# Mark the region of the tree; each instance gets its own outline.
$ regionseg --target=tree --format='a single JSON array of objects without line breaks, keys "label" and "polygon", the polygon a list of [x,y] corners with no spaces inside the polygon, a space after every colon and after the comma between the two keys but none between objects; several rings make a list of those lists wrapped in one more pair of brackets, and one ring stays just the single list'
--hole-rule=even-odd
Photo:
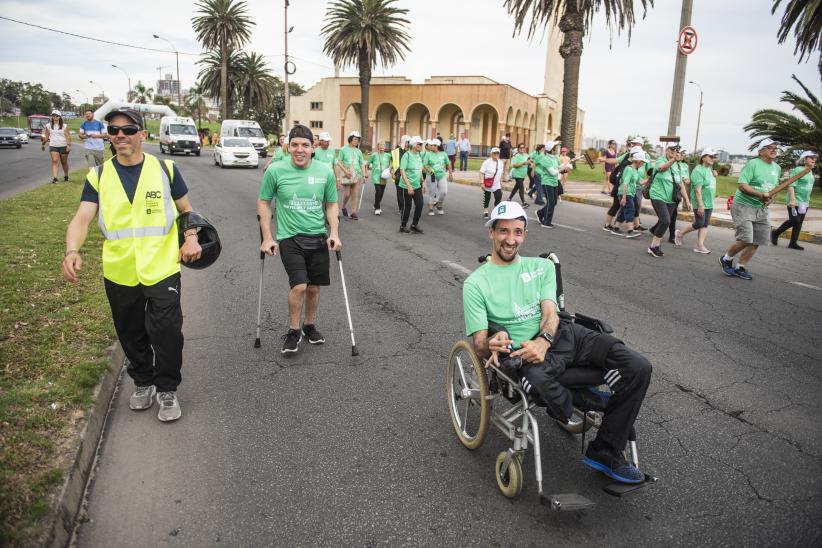
[{"label": "tree", "polygon": [[[561,119],[561,132],[563,144],[571,150],[575,150],[579,73],[584,38],[590,31],[595,14],[601,10],[605,12],[606,24],[612,33],[615,26],[618,33],[627,28],[629,41],[632,27],[635,23],[634,0],[505,0],[504,5],[515,20],[514,35],[520,34],[530,15],[530,21],[527,25],[527,35],[530,40],[539,29],[558,19],[559,28],[563,33],[563,42],[558,50],[564,61],[564,78]],[[653,7],[653,0],[638,0],[643,8],[643,19],[649,6]]]},{"label": "tree", "polygon": [[189,88],[189,94],[187,97],[186,105],[192,115],[196,114],[198,122],[198,128],[201,128],[201,123],[204,112],[206,115],[208,108],[206,103],[204,89],[201,83],[199,81]]},{"label": "tree", "polygon": [[784,167],[794,164],[798,156],[802,151],[809,150],[818,151],[822,150],[822,103],[794,74],[793,79],[802,88],[804,96],[790,91],[783,91],[780,101],[787,104],[801,116],[774,109],[763,109],[754,113],[751,122],[743,127],[755,141],[749,149],[754,150],[764,138],[771,138],[788,147],[780,155],[778,162]]},{"label": "tree", "polygon": [[222,79],[223,61],[218,51],[208,51],[196,63],[202,67],[197,77],[204,94],[219,99],[222,93],[225,99],[221,102],[227,107],[224,114],[221,105],[221,114],[224,119],[230,119],[233,114],[233,106],[236,100],[238,83],[240,79],[240,52],[231,52],[225,65],[227,73],[227,85],[224,93],[222,89]]},{"label": "tree", "polygon": [[275,77],[267,67],[263,55],[253,52],[248,53],[244,52],[240,55],[238,68],[240,77],[238,84],[240,97],[242,101],[241,111],[245,117],[249,111],[255,109],[259,110],[270,102],[275,93]]},{"label": "tree", "polygon": [[196,5],[199,15],[192,19],[193,27],[198,39],[207,50],[214,50],[218,52],[221,63],[220,91],[218,97],[221,102],[221,115],[223,120],[228,119],[229,108],[228,99],[228,63],[231,50],[239,50],[251,39],[251,27],[256,25],[247,15],[245,2],[232,0],[200,0]]},{"label": "tree", "polygon": [[[799,54],[800,63],[806,56],[810,59],[815,50],[819,51],[818,71],[822,77],[822,0],[788,0],[777,35],[780,44],[786,40],[792,28],[797,42],[793,54]],[[783,0],[775,0],[772,9],[772,15],[776,12]]]},{"label": "tree", "polygon": [[134,86],[132,90],[129,95],[129,102],[132,102],[142,104],[147,104],[152,97],[154,92],[153,88],[148,88],[139,80]]},{"label": "tree", "polygon": [[[384,67],[392,65],[399,59],[404,59],[409,49],[410,36],[407,31],[408,20],[404,16],[408,13],[407,9],[395,7],[396,0],[336,0],[329,5],[322,34],[325,38],[324,53],[331,58],[336,66],[342,67],[354,65],[358,68],[361,97],[360,120],[362,134],[366,139],[369,134],[368,118],[369,106],[369,90],[372,73],[378,62]],[[364,143],[366,149],[370,148],[370,143]]]}]

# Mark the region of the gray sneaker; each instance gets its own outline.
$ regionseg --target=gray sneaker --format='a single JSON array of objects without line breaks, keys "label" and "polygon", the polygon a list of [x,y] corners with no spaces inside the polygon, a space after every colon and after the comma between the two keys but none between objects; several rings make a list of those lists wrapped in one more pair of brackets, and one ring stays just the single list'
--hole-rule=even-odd
[{"label": "gray sneaker", "polygon": [[163,422],[175,421],[181,417],[181,409],[177,398],[176,391],[171,391],[167,392],[161,392],[157,393],[157,399],[159,406],[158,419]]},{"label": "gray sneaker", "polygon": [[147,386],[135,386],[135,389],[129,400],[129,407],[133,410],[143,410],[151,408],[153,404],[153,399],[156,392],[156,389],[154,385],[149,385]]}]

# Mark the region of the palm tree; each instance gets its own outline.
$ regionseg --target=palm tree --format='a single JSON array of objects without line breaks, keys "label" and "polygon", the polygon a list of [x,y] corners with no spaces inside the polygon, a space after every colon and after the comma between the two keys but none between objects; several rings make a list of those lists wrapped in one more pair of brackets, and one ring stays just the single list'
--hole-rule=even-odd
[{"label": "palm tree", "polygon": [[[530,14],[530,22],[527,27],[527,35],[529,39],[540,29],[554,21],[559,20],[559,28],[563,33],[563,42],[558,50],[564,61],[564,79],[561,121],[561,132],[563,143],[571,150],[575,150],[579,71],[584,39],[589,32],[595,14],[601,10],[605,11],[606,23],[611,33],[615,27],[618,32],[627,29],[629,41],[632,28],[636,21],[634,10],[634,0],[505,0],[504,5],[515,20],[514,36],[521,32]],[[649,6],[653,7],[653,0],[639,0],[643,8],[643,19]]]},{"label": "palm tree", "polygon": [[[780,44],[785,42],[792,28],[796,39],[795,54],[799,54],[800,63],[806,56],[810,59],[815,50],[819,50],[818,70],[822,76],[822,0],[788,0],[785,9],[777,36]],[[774,0],[772,14],[776,12],[782,0]]]},{"label": "palm tree", "polygon": [[147,104],[153,96],[154,92],[153,88],[148,88],[139,80],[134,86],[130,94],[130,102],[142,104]]},{"label": "palm tree", "polygon": [[275,92],[275,77],[268,68],[262,55],[254,52],[247,53],[243,52],[240,56],[238,62],[239,81],[237,85],[239,89],[238,95],[242,98],[242,110],[244,115],[270,101]]},{"label": "palm tree", "polygon": [[[409,10],[395,7],[396,0],[336,0],[329,5],[322,34],[325,38],[324,51],[334,62],[335,66],[343,67],[354,64],[358,67],[361,96],[360,119],[362,136],[368,136],[369,88],[373,69],[377,67],[378,59],[383,67],[396,63],[398,59],[404,59],[409,47],[410,36],[407,32],[408,20],[404,17]],[[371,143],[364,143],[367,149]]]},{"label": "palm tree", "polygon": [[221,100],[221,115],[223,120],[227,119],[229,111],[228,96],[228,64],[230,51],[240,49],[251,39],[251,27],[256,24],[247,15],[245,2],[234,0],[200,0],[196,5],[199,15],[192,19],[193,27],[198,39],[206,49],[218,51],[221,64],[220,92],[217,97]]},{"label": "palm tree", "polygon": [[743,128],[756,140],[749,149],[754,150],[764,138],[771,138],[787,146],[780,156],[779,161],[781,165],[792,164],[796,159],[799,152],[806,150],[822,151],[822,103],[794,74],[793,78],[805,93],[802,95],[788,91],[783,91],[780,101],[791,106],[792,110],[798,112],[801,116],[774,109],[766,109],[758,111],[753,114],[751,122]]},{"label": "palm tree", "polygon": [[223,106],[227,106],[224,113],[221,107],[221,119],[229,119],[233,114],[232,106],[237,96],[238,85],[240,78],[240,52],[232,51],[229,55],[225,66],[227,78],[225,94],[222,89],[223,59],[218,51],[208,51],[196,63],[202,67],[197,77],[204,94],[217,98],[223,97]]},{"label": "palm tree", "polygon": [[199,81],[190,87],[188,96],[187,97],[187,107],[193,114],[196,113],[198,124],[198,128],[201,128],[202,113],[207,111],[207,105],[205,99],[205,93],[202,85]]}]

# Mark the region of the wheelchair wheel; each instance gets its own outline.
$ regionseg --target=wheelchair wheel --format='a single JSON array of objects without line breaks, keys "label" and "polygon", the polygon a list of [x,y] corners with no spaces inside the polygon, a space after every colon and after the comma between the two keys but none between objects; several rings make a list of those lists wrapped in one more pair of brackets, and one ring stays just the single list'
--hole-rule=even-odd
[{"label": "wheelchair wheel", "polygon": [[490,410],[487,397],[489,393],[486,374],[483,366],[470,344],[464,339],[455,344],[449,355],[446,384],[449,412],[454,430],[461,443],[468,449],[476,449],[483,443],[488,431]]},{"label": "wheelchair wheel", "polygon": [[581,411],[575,408],[573,414],[568,424],[564,424],[558,421],[557,424],[565,431],[572,434],[580,434],[589,430],[597,424],[597,418],[594,413],[589,412],[589,414],[586,421],[583,421],[583,415]]},{"label": "wheelchair wheel", "polygon": [[521,493],[523,486],[522,458],[520,454],[515,454],[511,459],[507,470],[505,474],[501,476],[500,471],[508,451],[501,451],[496,459],[495,472],[498,487],[504,496],[508,498],[515,498]]}]

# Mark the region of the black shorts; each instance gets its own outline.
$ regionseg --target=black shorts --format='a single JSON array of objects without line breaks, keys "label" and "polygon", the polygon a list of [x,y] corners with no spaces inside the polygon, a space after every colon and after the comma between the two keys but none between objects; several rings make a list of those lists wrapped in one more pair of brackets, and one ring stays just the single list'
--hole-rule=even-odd
[{"label": "black shorts", "polygon": [[329,253],[324,235],[298,235],[279,242],[281,259],[289,278],[290,288],[302,284],[307,284],[321,286],[330,286],[329,265]]},{"label": "black shorts", "polygon": [[49,152],[56,152],[62,155],[67,155],[68,151],[66,146],[59,147],[49,146]]}]

